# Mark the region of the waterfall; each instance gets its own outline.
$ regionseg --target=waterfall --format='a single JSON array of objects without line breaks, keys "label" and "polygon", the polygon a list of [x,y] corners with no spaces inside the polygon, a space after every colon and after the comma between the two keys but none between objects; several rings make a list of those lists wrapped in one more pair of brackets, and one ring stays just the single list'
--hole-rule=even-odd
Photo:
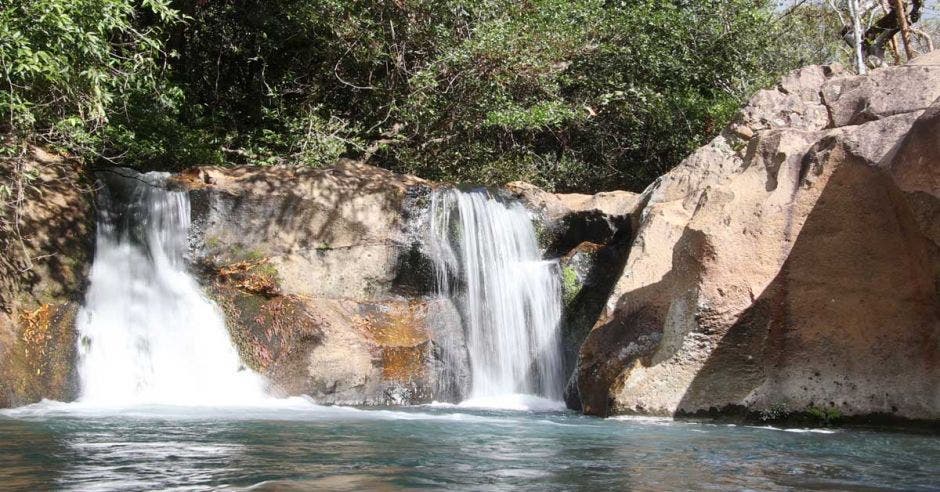
[{"label": "waterfall", "polygon": [[472,382],[471,399],[521,393],[561,399],[563,382],[560,340],[561,292],[557,262],[542,260],[530,214],[521,204],[501,202],[485,190],[469,191],[443,190],[433,193],[431,202],[431,256],[434,261],[439,293],[457,297],[465,330],[470,361]]},{"label": "waterfall", "polygon": [[103,178],[109,184],[100,191],[96,251],[86,299],[78,318],[81,390],[80,401],[93,404],[116,405],[144,403],[221,405],[257,401],[264,398],[263,379],[243,366],[228,334],[221,311],[203,294],[194,278],[187,272],[185,259],[190,223],[190,205],[187,193],[167,190],[164,186],[168,173],[137,174],[123,169],[120,176],[108,172]]}]

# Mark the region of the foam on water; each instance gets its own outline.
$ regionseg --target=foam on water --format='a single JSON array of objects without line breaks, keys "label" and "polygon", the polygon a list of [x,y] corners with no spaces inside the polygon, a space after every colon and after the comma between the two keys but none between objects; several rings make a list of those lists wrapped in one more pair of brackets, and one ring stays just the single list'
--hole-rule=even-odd
[{"label": "foam on water", "polygon": [[793,433],[798,433],[802,434],[806,433],[827,434],[831,434],[838,433],[836,429],[807,428],[786,428],[770,426],[744,426],[750,428],[766,430],[770,430]]},{"label": "foam on water", "polygon": [[109,405],[83,401],[67,402],[48,400],[20,407],[0,410],[0,416],[8,418],[45,420],[54,418],[105,419],[113,418],[151,420],[201,420],[224,421],[255,420],[278,421],[331,421],[335,422],[368,421],[439,421],[506,425],[515,422],[504,417],[492,417],[462,412],[424,412],[405,410],[362,409],[345,406],[328,406],[320,405],[310,398],[303,397],[269,398],[248,404],[236,404],[224,406],[202,406],[167,404],[139,403]]},{"label": "foam on water", "polygon": [[453,408],[479,410],[502,410],[536,412],[554,412],[565,411],[566,407],[563,401],[526,394],[510,394],[493,396],[472,398],[456,403],[434,402],[425,406],[440,408]]}]

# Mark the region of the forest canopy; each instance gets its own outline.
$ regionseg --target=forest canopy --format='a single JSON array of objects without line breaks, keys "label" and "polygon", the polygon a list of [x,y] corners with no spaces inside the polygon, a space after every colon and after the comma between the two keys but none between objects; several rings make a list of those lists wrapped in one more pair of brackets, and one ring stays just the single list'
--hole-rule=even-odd
[{"label": "forest canopy", "polygon": [[561,191],[639,190],[713,136],[728,122],[742,102],[757,89],[771,85],[782,73],[805,64],[852,60],[840,30],[844,25],[834,2],[792,2],[783,6],[764,0],[637,0],[633,1],[555,0],[396,0],[243,0],[0,0],[0,115],[4,155],[15,156],[31,142],[77,154],[98,165],[122,165],[144,169],[180,169],[194,165],[277,164],[319,167],[346,156],[431,179],[492,184],[521,179]]}]

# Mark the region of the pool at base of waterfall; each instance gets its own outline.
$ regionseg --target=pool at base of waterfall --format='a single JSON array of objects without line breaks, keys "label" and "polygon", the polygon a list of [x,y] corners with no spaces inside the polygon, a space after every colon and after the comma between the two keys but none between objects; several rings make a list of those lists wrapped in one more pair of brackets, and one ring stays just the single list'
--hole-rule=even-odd
[{"label": "pool at base of waterfall", "polygon": [[439,404],[395,409],[363,409],[317,406],[305,399],[293,398],[260,406],[223,408],[158,406],[104,407],[48,402],[0,412],[0,481],[4,490],[77,489],[81,490],[230,489],[271,490],[647,490],[781,490],[802,489],[853,490],[936,490],[940,483],[940,440],[930,435],[855,429],[793,429],[684,422],[653,418],[592,418],[565,411],[486,409],[485,402],[465,407]]}]

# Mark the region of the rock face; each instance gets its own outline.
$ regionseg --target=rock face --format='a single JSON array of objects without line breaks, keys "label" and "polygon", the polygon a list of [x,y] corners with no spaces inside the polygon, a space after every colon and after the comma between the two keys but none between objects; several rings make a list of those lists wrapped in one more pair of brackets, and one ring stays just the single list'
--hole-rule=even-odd
[{"label": "rock face", "polygon": [[[22,197],[18,211],[11,208],[0,209],[0,337],[0,408],[28,404],[44,398],[70,400],[77,396],[78,386],[73,370],[76,356],[76,334],[74,323],[83,294],[94,243],[93,185],[84,175],[80,164],[33,148],[20,162],[6,161],[0,163],[0,184],[6,184],[15,194],[22,188]],[[14,178],[17,165],[24,172],[35,177],[27,182],[17,183]]]},{"label": "rock face", "polygon": [[462,335],[454,305],[434,295],[434,274],[420,250],[423,231],[421,225],[430,183],[353,162],[344,162],[330,169],[311,171],[272,168],[196,169],[182,176],[179,183],[192,190],[194,256],[210,295],[221,306],[244,361],[271,380],[273,393],[284,395],[308,394],[321,403],[383,405],[459,399],[452,388],[462,386],[452,381],[467,374],[442,376],[442,361],[446,356],[466,360],[464,344],[453,344],[453,337]]},{"label": "rock face", "polygon": [[[277,395],[308,394],[321,403],[376,405],[426,403],[433,400],[460,401],[470,386],[469,363],[460,315],[451,300],[437,296],[435,275],[428,258],[429,195],[435,184],[346,160],[333,168],[311,171],[276,168],[194,169],[180,176],[177,183],[190,191],[193,207],[193,258],[207,291],[221,307],[244,362],[267,377]],[[521,182],[508,187],[510,198],[521,199],[535,212],[548,257],[563,256],[569,310],[565,333],[568,373],[572,373],[579,345],[599,313],[617,277],[609,265],[623,262],[637,196],[623,191],[598,195],[553,195]]]},{"label": "rock face", "polygon": [[775,89],[757,94],[731,127],[648,188],[639,199],[642,206],[630,254],[603,312],[581,349],[576,384],[586,414],[700,415],[734,411],[768,419],[803,413],[835,417],[879,414],[910,419],[940,419],[940,130],[940,69],[928,64],[877,69],[868,77],[844,75],[838,67],[808,67],[792,73]]}]

